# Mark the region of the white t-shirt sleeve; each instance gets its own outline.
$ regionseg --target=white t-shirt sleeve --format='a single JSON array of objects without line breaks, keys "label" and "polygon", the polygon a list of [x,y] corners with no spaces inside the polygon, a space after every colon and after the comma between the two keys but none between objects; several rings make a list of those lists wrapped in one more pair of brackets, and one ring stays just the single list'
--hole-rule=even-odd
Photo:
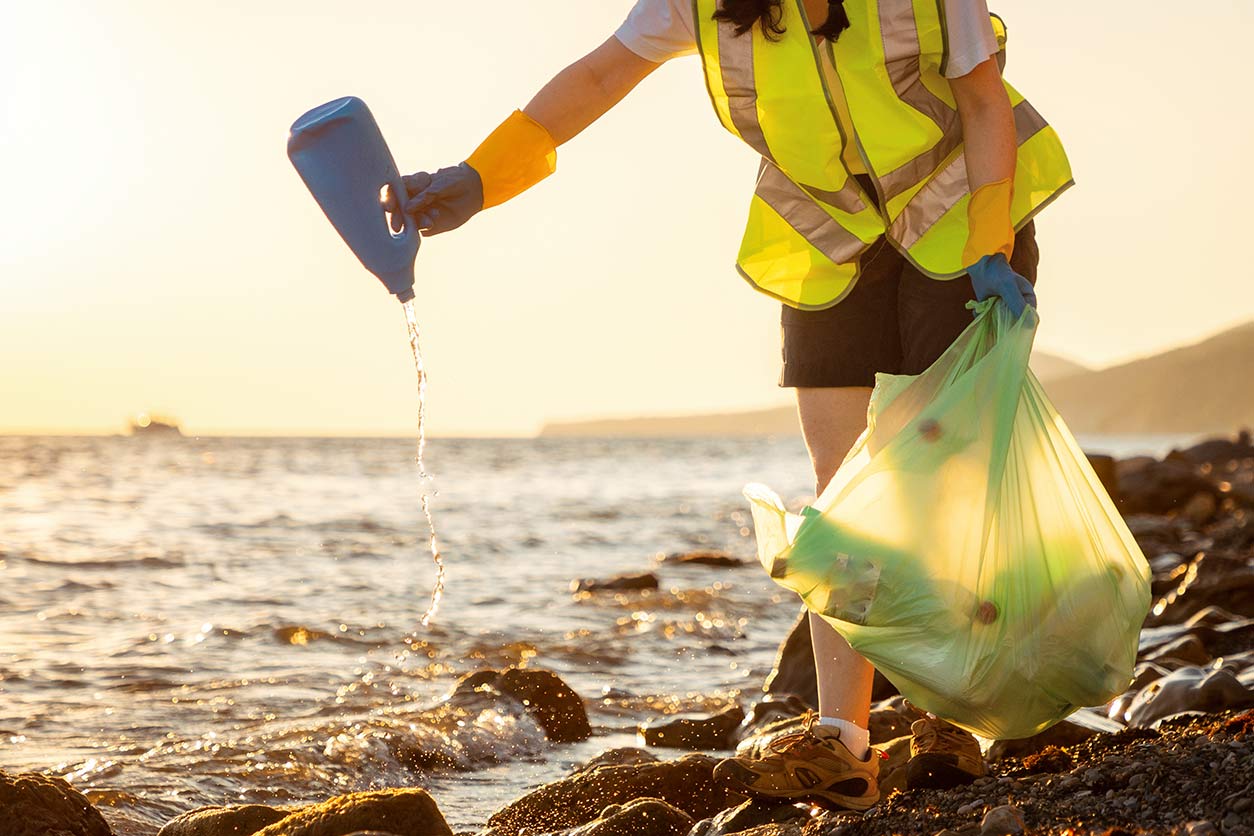
[{"label": "white t-shirt sleeve", "polygon": [[947,65],[944,74],[947,78],[957,78],[970,73],[974,68],[999,52],[988,9],[987,0],[944,0],[949,52]]},{"label": "white t-shirt sleeve", "polygon": [[637,0],[636,4],[615,34],[618,40],[634,53],[649,61],[663,63],[673,58],[695,54],[697,50],[692,0]]}]

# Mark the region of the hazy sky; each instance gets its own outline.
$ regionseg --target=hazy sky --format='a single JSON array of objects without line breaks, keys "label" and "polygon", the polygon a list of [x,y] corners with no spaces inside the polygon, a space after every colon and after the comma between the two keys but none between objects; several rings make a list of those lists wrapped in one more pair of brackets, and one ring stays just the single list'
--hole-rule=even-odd
[{"label": "hazy sky", "polygon": [[[401,309],[351,256],[311,200],[283,153],[288,125],[305,109],[337,96],[357,94],[370,103],[404,171],[454,164],[556,71],[606,38],[633,0],[366,4],[319,0],[203,3],[44,0],[7,5],[0,46],[0,431],[115,431],[137,410],[168,410],[195,433],[404,433],[412,429],[415,392]],[[789,402],[778,388],[778,306],[744,286],[732,268],[756,169],[754,155],[717,127],[694,57],[664,67],[611,114],[560,152],[558,174],[531,192],[422,247],[417,301],[431,380],[431,429],[444,434],[527,434],[548,418],[747,408]],[[1254,6],[1245,0],[1215,0],[1199,15],[1159,0],[1061,4],[1027,0],[994,0],[1010,27],[1009,77],[1060,130],[1080,183],[1040,218],[1042,347],[1087,363],[1103,365],[1193,340],[1254,317],[1246,222],[1254,181],[1254,122],[1241,104]]]}]

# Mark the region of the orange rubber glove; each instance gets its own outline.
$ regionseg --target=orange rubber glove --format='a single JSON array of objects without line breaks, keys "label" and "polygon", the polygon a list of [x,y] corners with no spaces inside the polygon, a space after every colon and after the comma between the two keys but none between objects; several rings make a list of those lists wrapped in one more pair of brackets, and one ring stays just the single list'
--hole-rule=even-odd
[{"label": "orange rubber glove", "polygon": [[963,255],[963,264],[968,267],[986,256],[1001,253],[1009,262],[1014,250],[1015,233],[1011,217],[1011,207],[1013,196],[1013,180],[1007,179],[983,185],[971,197],[968,208],[969,232]]},{"label": "orange rubber glove", "polygon": [[521,111],[515,111],[484,141],[465,162],[480,175],[483,186],[483,208],[487,209],[508,201],[556,171],[556,143],[547,129]]}]

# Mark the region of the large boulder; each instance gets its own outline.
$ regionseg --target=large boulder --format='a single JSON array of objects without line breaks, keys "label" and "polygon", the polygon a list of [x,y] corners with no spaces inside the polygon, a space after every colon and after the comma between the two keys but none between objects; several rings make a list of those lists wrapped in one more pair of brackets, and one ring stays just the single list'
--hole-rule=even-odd
[{"label": "large boulder", "polygon": [[1200,493],[1219,499],[1215,484],[1200,472],[1197,466],[1182,457],[1169,457],[1161,461],[1140,460],[1129,461],[1119,468],[1118,481],[1119,486],[1118,507],[1123,514],[1151,513],[1162,514],[1182,510],[1187,503]]},{"label": "large boulder", "polygon": [[1117,462],[1112,456],[1099,454],[1088,454],[1087,459],[1105,490],[1112,498],[1116,498],[1120,495],[1119,490],[1118,467]]},{"label": "large boulder", "polygon": [[659,758],[648,750],[636,747],[619,747],[602,751],[585,763],[572,769],[570,774],[576,774],[590,771],[605,766],[611,766],[634,765],[659,762]]},{"label": "large boulder", "polygon": [[202,808],[179,816],[164,825],[157,836],[247,836],[285,818],[292,813],[291,809],[279,809],[262,805],[241,805],[237,806],[214,806]]},{"label": "large boulder", "polygon": [[713,818],[701,820],[687,836],[728,836],[732,834],[738,834],[767,825],[777,825],[783,823],[797,823],[804,824],[810,817],[805,809],[785,800],[751,799],[738,806],[723,811]]},{"label": "large boulder", "polygon": [[[794,695],[812,709],[818,710],[818,691],[808,610],[803,607],[797,620],[779,648],[774,665],[764,684],[763,688],[767,695],[774,696]],[[896,687],[877,670],[874,676],[872,701],[882,701],[898,694]]]},{"label": "large boulder", "polygon": [[1188,711],[1213,712],[1254,708],[1254,689],[1245,685],[1227,668],[1215,669],[1189,666],[1181,668],[1145,687],[1132,702],[1127,712],[1128,723],[1133,726],[1147,727],[1167,717]]},{"label": "large boulder", "polygon": [[1252,444],[1251,433],[1247,430],[1243,430],[1234,438],[1216,438],[1207,440],[1181,451],[1177,451],[1175,455],[1195,465],[1209,465],[1213,468],[1225,465],[1232,461],[1254,458],[1254,444]]},{"label": "large boulder", "polygon": [[33,773],[8,774],[0,770],[0,832],[7,836],[111,836],[111,829],[105,820],[84,796],[60,778]]},{"label": "large boulder", "polygon": [[355,832],[377,830],[401,836],[452,836],[452,831],[431,796],[423,789],[392,789],[341,796],[304,808],[257,832],[256,836],[346,836]]},{"label": "large boulder", "polygon": [[452,836],[452,832],[431,796],[423,789],[392,789],[357,793],[336,797],[324,802],[296,809],[277,810],[259,805],[205,808],[176,818],[161,829],[159,836],[305,836],[345,836],[365,831],[379,831],[396,836]]},{"label": "large boulder", "polygon": [[511,668],[503,671],[483,670],[462,676],[448,699],[454,703],[473,702],[477,694],[482,692],[497,693],[512,698],[526,709],[544,730],[549,741],[557,743],[584,741],[591,736],[591,728],[583,699],[553,672],[547,670]]},{"label": "large boulder", "polygon": [[641,798],[623,805],[612,805],[603,810],[599,818],[581,826],[561,831],[553,836],[687,836],[695,821],[688,814],[661,800],[650,798]]},{"label": "large boulder", "polygon": [[1240,619],[1254,617],[1254,569],[1245,558],[1232,555],[1201,552],[1189,564],[1181,566],[1173,579],[1175,585],[1160,596],[1146,621],[1147,626],[1158,626],[1181,623],[1209,608],[1216,607]]},{"label": "large boulder", "polygon": [[681,810],[694,819],[709,818],[744,798],[714,782],[713,773],[716,760],[705,755],[691,754],[674,761],[616,766],[604,766],[550,783],[515,801],[496,813],[488,820],[493,836],[518,836],[525,828],[539,834],[581,826],[598,819],[607,805],[622,805],[641,798],[657,799]]},{"label": "large boulder", "polygon": [[737,733],[745,716],[744,710],[736,703],[715,714],[701,717],[662,717],[642,724],[638,729],[647,746],[696,750],[722,750],[735,748]]},{"label": "large boulder", "polygon": [[775,724],[780,721],[802,716],[813,709],[798,697],[791,694],[780,694],[778,695],[767,695],[753,705],[748,715],[741,726],[740,735],[742,739],[769,725]]}]

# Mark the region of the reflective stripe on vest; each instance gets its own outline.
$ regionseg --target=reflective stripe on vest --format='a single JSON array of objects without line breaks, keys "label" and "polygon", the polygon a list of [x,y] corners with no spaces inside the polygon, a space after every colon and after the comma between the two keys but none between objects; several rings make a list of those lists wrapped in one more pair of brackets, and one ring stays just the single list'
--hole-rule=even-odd
[{"label": "reflective stripe on vest", "polygon": [[[722,124],[763,156],[763,163],[738,263],[741,274],[758,289],[800,308],[825,308],[844,297],[858,277],[858,255],[886,231],[885,221],[839,158],[846,142],[822,80],[814,70],[819,59],[805,25],[790,26],[775,47],[788,43],[788,50],[763,49],[766,40],[757,26],[750,35],[736,36],[732,25],[713,21],[714,1],[697,0],[698,38],[705,65],[708,90]],[[835,149],[834,155],[814,154],[813,148]],[[763,91],[777,91],[784,94],[765,97]]]},{"label": "reflective stripe on vest", "polygon": [[[731,24],[712,20],[720,0],[693,0],[700,52],[710,95],[722,124],[764,156],[764,162],[737,266],[758,289],[803,309],[830,307],[848,293],[858,276],[858,256],[883,233],[925,274],[946,279],[963,274],[962,251],[967,239],[966,207],[969,199],[961,126],[951,88],[941,72],[947,57],[942,0],[844,0],[852,24],[835,44],[816,45],[800,0],[781,0],[781,20],[786,32],[776,40],[767,39],[759,26],[737,37]],[[1008,83],[1019,145],[1012,216],[1018,228],[1071,184],[1070,168],[1057,134]],[[876,210],[841,161],[847,143],[852,143],[870,171],[884,212]],[[836,115],[834,91],[847,105],[857,136],[846,136]]]}]

